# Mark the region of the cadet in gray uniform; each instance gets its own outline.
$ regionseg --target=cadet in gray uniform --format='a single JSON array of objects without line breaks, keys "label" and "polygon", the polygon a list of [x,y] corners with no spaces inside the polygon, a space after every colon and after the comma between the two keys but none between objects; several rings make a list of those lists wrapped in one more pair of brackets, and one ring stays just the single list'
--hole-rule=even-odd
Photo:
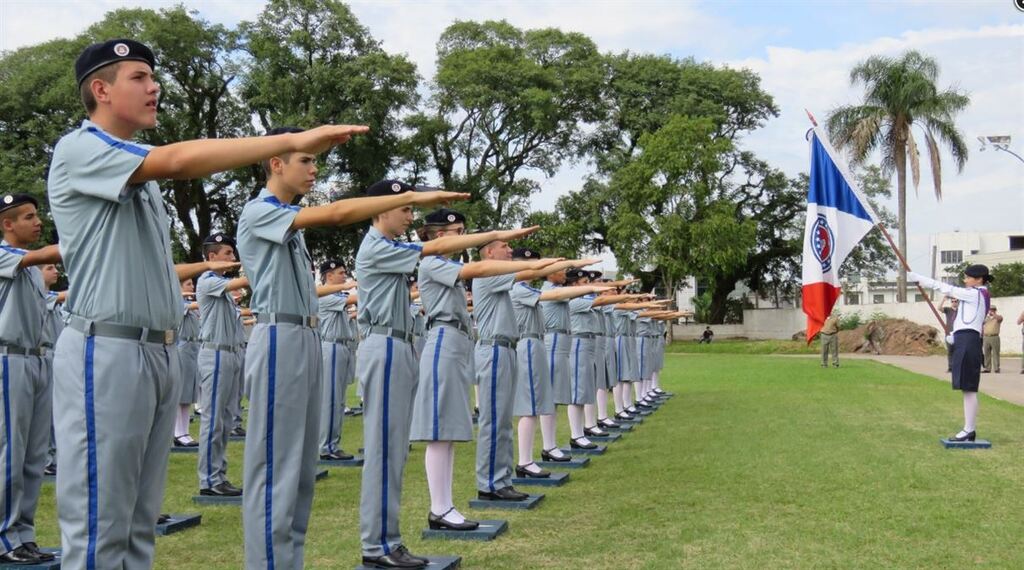
[{"label": "cadet in gray uniform", "polygon": [[199,178],[258,162],[273,155],[299,150],[321,152],[368,128],[330,125],[301,134],[237,139],[206,139],[153,147],[130,141],[139,130],[156,127],[159,87],[153,79],[154,56],[148,47],[132,40],[116,39],[86,47],[75,63],[76,77],[89,120],[57,142],[49,171],[48,194],[69,279],[68,322],[57,343],[54,359],[54,414],[61,465],[57,478],[57,502],[62,534],[62,563],[68,568],[139,569],[152,567],[155,529],[166,480],[169,451],[180,388],[180,373],[175,336],[181,320],[180,282],[209,269],[225,269],[233,264],[194,263],[176,269],[172,264],[170,224],[156,180]]},{"label": "cadet in gray uniform", "polygon": [[[59,272],[55,264],[45,264],[40,267],[47,293],[46,306],[46,311],[40,347],[45,350],[43,362],[47,379],[51,386],[53,382],[53,348],[64,325],[64,317],[63,304],[66,299],[66,291],[58,292],[49,290],[57,281],[59,277]],[[47,455],[47,461],[43,474],[47,476],[56,476],[57,462],[55,436],[51,422],[50,434]]]},{"label": "cadet in gray uniform", "polygon": [[237,338],[239,339],[238,352],[240,363],[235,384],[235,393],[229,396],[228,411],[232,418],[230,437],[245,437],[246,433],[243,427],[242,408],[242,397],[248,393],[244,374],[245,364],[245,353],[248,341],[248,333],[246,327],[246,320],[251,324],[255,324],[251,309],[240,306],[244,296],[244,291],[240,289],[232,293],[236,306],[236,318],[234,323],[237,331]]},{"label": "cadet in gray uniform", "polygon": [[[244,478],[248,490],[243,497],[246,558],[246,568],[269,567],[299,568],[303,567],[305,536],[312,502],[319,445],[322,350],[318,333],[318,294],[341,291],[340,285],[318,290],[314,283],[310,256],[301,230],[311,227],[354,223],[410,202],[409,197],[395,196],[341,200],[322,206],[303,208],[292,204],[311,190],[317,171],[315,154],[291,151],[273,156],[263,164],[268,176],[267,187],[244,207],[238,226],[238,249],[252,289],[251,308],[257,319],[247,346],[245,378],[251,394],[244,460]],[[300,129],[288,127],[271,130],[267,137],[304,134]]]},{"label": "cadet in gray uniform", "polygon": [[[348,308],[356,304],[359,296],[347,290],[322,296],[319,301],[319,314],[323,359],[322,367],[323,377],[323,388],[321,408],[320,453],[321,460],[346,460],[355,457],[342,451],[340,444],[347,386],[352,380],[354,353],[350,352],[354,336],[354,325],[349,317]],[[321,265],[320,272],[323,283],[327,285],[344,285],[350,289],[356,287],[356,283],[347,281],[347,269],[340,260],[330,260]]]},{"label": "cadet in gray uniform", "polygon": [[[412,440],[426,441],[425,465],[431,502],[428,524],[432,529],[469,530],[477,529],[478,523],[466,520],[456,509],[452,497],[452,485],[454,461],[454,441],[470,441],[473,435],[469,398],[469,389],[473,372],[470,359],[473,349],[471,320],[468,312],[463,281],[508,274],[534,267],[536,262],[484,261],[465,264],[445,256],[433,256],[421,260],[418,279],[423,306],[426,310],[429,330],[420,360],[418,387],[413,409]],[[419,233],[424,243],[445,236],[461,236],[465,230],[465,218],[458,212],[443,207],[427,215],[424,226]],[[497,238],[514,239],[527,235],[531,230],[492,232],[488,235],[474,234],[481,242]]]},{"label": "cadet in gray uniform", "polygon": [[200,324],[199,304],[194,301],[195,293],[195,286],[192,278],[181,282],[182,298],[182,310],[183,318],[178,330],[178,351],[182,382],[179,406],[175,422],[173,445],[177,447],[196,447],[200,444],[192,439],[188,432],[192,406],[197,402],[200,382],[198,365]]},{"label": "cadet in gray uniform", "polygon": [[358,324],[362,337],[358,350],[356,374],[363,386],[364,410],[364,461],[360,503],[360,527],[363,564],[386,568],[418,568],[427,565],[427,559],[411,555],[402,542],[399,523],[403,471],[408,454],[413,402],[416,394],[418,365],[413,344],[413,319],[409,310],[410,296],[409,275],[413,273],[421,258],[449,254],[479,243],[469,236],[444,236],[420,245],[396,241],[396,237],[404,234],[413,221],[412,206],[466,199],[467,194],[419,192],[409,185],[393,180],[383,180],[367,188],[367,196],[408,197],[408,204],[377,215],[362,241],[356,257],[356,275],[359,285]]},{"label": "cadet in gray uniform", "polygon": [[5,469],[0,505],[3,517],[0,521],[0,563],[27,564],[51,560],[55,556],[39,551],[35,541],[35,513],[46,460],[51,423],[52,388],[40,346],[43,339],[43,325],[46,312],[47,294],[39,265],[58,263],[60,258],[56,245],[34,251],[25,249],[38,240],[41,230],[36,199],[25,193],[0,197],[0,225],[4,238],[0,245],[0,357],[2,361],[3,427],[1,452]]},{"label": "cadet in gray uniform", "polygon": [[[242,342],[237,306],[231,293],[250,285],[245,277],[230,279],[217,271],[207,271],[198,278],[196,293],[201,319],[200,333],[201,347],[198,358],[198,364],[201,380],[201,405],[202,413],[199,436],[198,471],[200,494],[210,496],[239,496],[243,491],[228,480],[226,451],[232,424],[230,401],[237,393],[238,371],[241,365],[238,349]],[[203,241],[204,257],[209,261],[232,262],[236,260],[234,239],[217,232]]]}]

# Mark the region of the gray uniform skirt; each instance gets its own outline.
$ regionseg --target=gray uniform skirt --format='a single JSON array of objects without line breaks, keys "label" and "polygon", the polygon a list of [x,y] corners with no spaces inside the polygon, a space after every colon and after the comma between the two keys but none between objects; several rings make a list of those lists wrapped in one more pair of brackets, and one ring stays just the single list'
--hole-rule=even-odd
[{"label": "gray uniform skirt", "polygon": [[182,342],[178,344],[178,351],[182,382],[181,392],[179,403],[183,405],[196,403],[198,398],[198,388],[200,376],[198,368],[198,357],[200,349],[200,343],[196,342]]},{"label": "gray uniform skirt", "polygon": [[549,415],[554,413],[554,404],[550,379],[546,359],[545,343],[540,339],[525,338],[520,340],[516,348],[517,364],[517,378],[515,398],[513,412],[513,416],[530,416]]},{"label": "gray uniform skirt", "polygon": [[616,374],[618,382],[636,382],[639,371],[639,364],[637,356],[637,343],[635,338],[630,336],[615,336],[616,344],[616,353],[617,359],[616,368]]},{"label": "gray uniform skirt", "polygon": [[595,338],[574,337],[570,358],[572,369],[570,383],[570,404],[579,405],[596,404],[596,378],[597,368],[594,356]]},{"label": "gray uniform skirt", "polygon": [[646,381],[651,379],[654,371],[653,363],[654,364],[652,347],[654,339],[646,336],[637,336],[636,341],[637,353],[639,357],[638,373],[641,381]]},{"label": "gray uniform skirt", "polygon": [[472,355],[475,346],[468,337],[456,328],[440,325],[431,328],[426,337],[419,363],[418,387],[413,405],[410,439],[416,441],[468,441],[473,439],[473,429],[470,399],[471,384],[474,374]]},{"label": "gray uniform skirt", "polygon": [[597,374],[597,388],[602,389],[610,390],[618,383],[617,379],[616,364],[616,354],[614,338],[610,337],[600,336],[597,341],[602,348],[601,357],[597,360],[596,365],[598,369]]},{"label": "gray uniform skirt", "polygon": [[952,388],[956,390],[978,392],[980,384],[980,376],[983,358],[981,336],[975,330],[959,330],[954,333],[954,339],[952,357]]},{"label": "gray uniform skirt", "polygon": [[572,335],[553,332],[547,332],[544,339],[546,360],[549,381],[551,382],[554,403],[563,405],[571,403],[570,377],[571,371],[569,356],[572,343]]}]

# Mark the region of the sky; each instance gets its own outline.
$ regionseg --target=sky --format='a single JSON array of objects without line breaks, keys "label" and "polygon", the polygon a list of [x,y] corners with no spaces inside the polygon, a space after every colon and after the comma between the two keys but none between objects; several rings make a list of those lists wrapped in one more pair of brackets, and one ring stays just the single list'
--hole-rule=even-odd
[{"label": "sky", "polygon": [[[930,174],[924,170],[919,191],[908,196],[909,262],[916,269],[928,272],[928,235],[954,231],[1024,231],[1024,164],[1005,152],[979,151],[978,135],[1012,135],[1011,149],[1024,156],[1024,11],[1017,10],[1012,0],[962,1],[771,1],[666,2],[572,1],[461,2],[437,0],[350,2],[353,12],[390,53],[406,53],[426,79],[432,75],[435,63],[435,44],[442,31],[455,20],[504,19],[523,29],[554,27],[588,34],[603,52],[633,51],[687,57],[737,68],[748,68],[761,75],[763,88],[773,95],[781,114],[739,144],[792,176],[808,171],[805,107],[821,120],[836,106],[861,102],[863,89],[849,84],[849,68],[872,55],[897,56],[913,48],[935,58],[940,66],[939,88],[954,86],[970,95],[972,105],[956,120],[971,149],[965,170],[958,174],[948,153],[943,153],[943,200],[935,200]],[[10,50],[55,38],[73,36],[101,18],[106,11],[124,6],[163,7],[180,2],[97,0],[85,3],[68,0],[6,0],[0,4],[0,50]],[[183,2],[208,20],[229,25],[255,18],[265,2],[252,0],[218,1]],[[550,210],[559,196],[579,188],[588,165],[567,165],[554,177],[542,180],[542,191],[531,201],[533,210]],[[886,206],[895,211],[895,200]]]}]

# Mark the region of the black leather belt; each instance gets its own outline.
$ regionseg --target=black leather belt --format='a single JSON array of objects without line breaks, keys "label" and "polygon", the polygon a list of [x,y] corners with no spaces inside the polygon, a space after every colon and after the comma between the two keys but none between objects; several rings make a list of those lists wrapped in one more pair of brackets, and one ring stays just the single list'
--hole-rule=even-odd
[{"label": "black leather belt", "polygon": [[407,343],[412,343],[413,337],[412,333],[394,328],[381,326],[370,326],[366,335],[375,334],[380,334],[401,340]]},{"label": "black leather belt", "polygon": [[231,345],[221,344],[209,342],[203,342],[200,348],[220,351],[224,351],[232,353],[237,353],[240,349],[235,345]]},{"label": "black leather belt", "polygon": [[444,326],[457,329],[463,333],[468,337],[472,338],[472,331],[465,324],[460,321],[438,320],[433,320],[427,323],[427,330],[433,329],[438,326]]},{"label": "black leather belt", "polygon": [[334,338],[321,338],[322,342],[332,343],[337,344],[342,344],[348,346],[352,341],[348,338],[336,337]]},{"label": "black leather belt", "polygon": [[176,330],[158,330],[98,321],[92,321],[73,315],[67,320],[67,326],[88,336],[96,336],[125,339],[164,345],[170,345],[175,344],[177,334]]},{"label": "black leather belt", "polygon": [[274,325],[282,323],[298,325],[308,328],[317,329],[320,318],[316,315],[307,316],[283,313],[261,313],[256,316],[256,322],[262,324],[270,324]]},{"label": "black leather belt", "polygon": [[487,339],[481,338],[478,342],[482,345],[495,345],[511,349],[516,349],[517,343],[515,340],[503,337],[496,337]]},{"label": "black leather belt", "polygon": [[25,348],[16,346],[4,345],[0,345],[0,354],[30,356],[43,356],[47,353],[45,348]]},{"label": "black leather belt", "polygon": [[544,336],[533,333],[525,333],[520,335],[520,340],[529,339],[531,339],[542,340]]},{"label": "black leather belt", "polygon": [[598,335],[591,333],[574,333],[572,336],[575,338],[588,339],[592,339],[597,337]]},{"label": "black leather belt", "polygon": [[547,329],[546,332],[549,333],[553,333],[557,334],[568,335],[570,334],[568,330],[560,329]]}]

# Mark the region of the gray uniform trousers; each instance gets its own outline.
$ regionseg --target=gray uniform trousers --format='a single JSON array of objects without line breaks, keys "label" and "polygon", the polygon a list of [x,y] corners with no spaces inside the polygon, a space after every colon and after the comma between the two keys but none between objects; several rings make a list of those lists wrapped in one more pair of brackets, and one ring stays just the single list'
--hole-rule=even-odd
[{"label": "gray uniform trousers", "polygon": [[180,369],[176,346],[89,335],[65,327],[57,341],[54,360],[54,419],[61,464],[57,476],[58,513],[62,539],[62,567],[72,569],[132,570],[153,567],[155,528],[164,494],[170,448],[180,392]]},{"label": "gray uniform trousers", "polygon": [[478,434],[476,460],[476,471],[477,487],[479,491],[492,492],[510,486],[513,473],[513,407],[516,388],[516,350],[495,344],[478,342],[475,352],[476,373],[480,394],[480,414],[478,422]]},{"label": "gray uniform trousers", "polygon": [[46,461],[45,466],[55,466],[57,463],[57,456],[55,432],[53,428],[52,415],[52,400],[53,378],[53,348],[49,347],[43,359],[43,366],[45,371],[45,375],[49,383],[51,395],[51,404],[50,408],[51,424],[49,431],[49,437]]},{"label": "gray uniform trousers", "polygon": [[546,364],[548,368],[548,377],[551,383],[553,400],[555,404],[571,404],[571,396],[570,380],[571,370],[569,358],[572,341],[571,335],[548,331],[544,337]]},{"label": "gray uniform trousers", "polygon": [[248,395],[248,388],[245,376],[245,347],[239,349],[239,365],[237,371],[237,378],[235,384],[235,390],[234,394],[229,396],[228,409],[231,415],[231,429],[240,428],[243,426],[242,410],[242,397]]},{"label": "gray uniform trousers", "polygon": [[322,342],[322,372],[323,376],[321,400],[319,446],[319,453],[323,455],[342,450],[340,445],[345,403],[345,392],[351,378],[349,374],[351,357],[347,343],[329,342]]},{"label": "gray uniform trousers", "polygon": [[319,337],[315,331],[295,324],[256,324],[249,341],[245,361],[245,378],[250,388],[249,420],[244,453],[244,470],[243,520],[247,569],[266,568],[299,569],[304,566],[304,544],[313,497],[318,457],[318,441],[321,386],[321,350]]},{"label": "gray uniform trousers", "polygon": [[418,385],[418,366],[413,345],[396,338],[375,333],[362,340],[358,348],[356,373],[364,387],[364,461],[361,483],[360,512],[360,529],[363,555],[375,557],[390,553],[402,543],[399,525],[403,472],[408,456],[413,403]]},{"label": "gray uniform trousers", "polygon": [[7,552],[26,542],[35,542],[35,529],[34,520],[43,473],[47,458],[47,446],[51,424],[52,388],[42,357],[3,354],[2,359],[2,380],[3,430],[1,434],[0,460],[4,466],[3,494],[0,498],[3,518],[0,524],[0,552]]},{"label": "gray uniform trousers", "polygon": [[827,367],[830,351],[832,355],[832,360],[834,364],[838,364],[839,360],[839,354],[838,335],[834,334],[820,333],[821,351],[822,365]]},{"label": "gray uniform trousers", "polygon": [[200,402],[202,413],[199,434],[198,467],[199,489],[209,489],[226,480],[227,466],[226,450],[232,425],[232,413],[230,407],[230,401],[236,393],[240,363],[239,354],[230,351],[202,348],[198,357],[198,364],[201,376]]}]

